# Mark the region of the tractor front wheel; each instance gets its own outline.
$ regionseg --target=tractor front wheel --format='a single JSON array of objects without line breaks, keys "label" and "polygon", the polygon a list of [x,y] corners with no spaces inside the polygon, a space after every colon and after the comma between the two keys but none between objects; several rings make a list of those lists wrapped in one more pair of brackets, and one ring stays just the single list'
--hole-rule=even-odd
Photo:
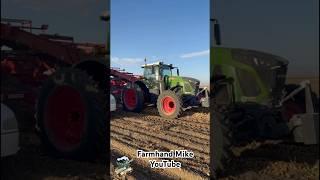
[{"label": "tractor front wheel", "polygon": [[177,118],[180,116],[183,110],[182,109],[182,98],[174,92],[170,90],[167,90],[162,93],[159,96],[157,100],[157,106],[159,114],[163,117],[172,119]]}]

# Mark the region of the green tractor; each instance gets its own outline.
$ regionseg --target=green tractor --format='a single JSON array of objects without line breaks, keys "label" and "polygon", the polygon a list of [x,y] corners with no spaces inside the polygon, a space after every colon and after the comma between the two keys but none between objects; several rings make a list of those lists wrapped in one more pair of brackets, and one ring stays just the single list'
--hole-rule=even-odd
[{"label": "green tractor", "polygon": [[[179,76],[179,69],[171,64],[166,64],[162,62],[155,62],[157,63],[146,64],[141,67],[144,68],[143,81],[137,81],[134,83],[138,90],[138,94],[140,90],[143,94],[143,98],[144,103],[138,103],[140,107],[145,103],[153,104],[156,105],[159,113],[163,117],[172,119],[177,118],[182,114],[182,112],[193,107],[203,106],[204,107],[209,107],[209,96],[207,88],[199,88],[200,81],[196,79],[188,77],[183,77]],[[173,75],[173,69],[176,69],[176,75]],[[125,102],[124,103],[126,111],[128,109]],[[142,110],[142,107],[137,109]],[[135,95],[132,93],[131,97]],[[137,100],[142,98],[136,98]]]},{"label": "green tractor", "polygon": [[311,91],[310,82],[305,81],[297,85],[291,84],[285,85],[288,62],[286,59],[270,54],[253,50],[213,46],[220,45],[219,25],[216,20],[213,20],[214,26],[214,42],[211,42],[211,50],[210,54],[211,68],[211,77],[210,81],[211,85],[211,94],[210,98],[211,114],[211,147],[212,151],[211,160],[213,176],[222,173],[232,156],[231,147],[247,143],[253,140],[280,139],[285,139],[304,144],[319,144],[319,125],[318,100],[314,92]]}]

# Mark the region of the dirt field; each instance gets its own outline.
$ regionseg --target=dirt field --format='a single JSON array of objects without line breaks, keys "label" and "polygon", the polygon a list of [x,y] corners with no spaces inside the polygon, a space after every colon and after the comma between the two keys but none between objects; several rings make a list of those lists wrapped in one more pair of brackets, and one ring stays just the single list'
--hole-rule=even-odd
[{"label": "dirt field", "polygon": [[[203,109],[197,109],[186,112],[185,116],[177,120],[167,120],[160,118],[155,108],[148,108],[140,114],[119,112],[112,114],[111,127],[111,174],[113,179],[162,179],[182,177],[182,179],[207,179],[209,172],[209,113],[206,111],[202,112]],[[236,157],[227,169],[226,173],[222,178],[223,180],[248,179],[307,179],[314,180],[319,178],[319,146],[306,146],[284,143],[280,143],[277,141],[269,141],[262,143],[252,143],[244,147],[234,149]],[[110,179],[106,174],[106,157],[102,157],[93,162],[82,162],[70,160],[60,159],[48,156],[42,149],[39,139],[36,135],[33,124],[32,115],[25,112],[20,112],[18,119],[28,120],[20,126],[21,132],[21,149],[17,155],[7,158],[1,159],[1,179],[43,179],[47,180],[66,179]],[[149,163],[145,160],[135,158],[137,149],[150,150],[160,150],[181,149],[192,150],[195,154],[195,159],[176,159],[182,163],[182,170],[173,169],[157,170],[149,168]],[[115,176],[114,169],[116,158],[117,158],[125,155],[134,159],[132,164],[133,172],[124,177]]]},{"label": "dirt field", "polygon": [[[157,179],[161,178],[165,179],[170,178],[193,179],[208,179],[209,171],[209,112],[201,112],[202,109],[198,109],[187,112],[187,115],[177,120],[167,120],[159,117],[155,108],[148,108],[142,114],[118,112],[112,115],[111,126],[111,174],[114,179]],[[220,179],[227,180],[232,180],[241,179],[245,180],[256,179],[310,179],[314,180],[319,178],[319,146],[305,146],[274,141],[268,141],[266,142],[254,142],[248,145],[233,149],[235,158],[227,169],[225,175]],[[188,149],[194,151],[196,158],[191,160],[179,159],[182,163],[182,170],[172,169],[159,170],[151,169],[148,160],[136,159],[136,149],[153,150]],[[116,159],[125,155],[134,160],[132,164],[133,171],[126,176],[121,177],[114,174],[114,170]]]},{"label": "dirt field", "polygon": [[[139,114],[135,113],[120,112],[112,114],[111,127],[111,134],[112,160],[111,171],[113,178],[120,179],[122,178],[115,176],[114,169],[116,158],[126,155],[131,159],[133,158],[133,172],[127,177],[129,178],[140,179],[150,177],[157,179],[160,177],[167,178],[175,178],[182,177],[182,179],[190,178],[194,179],[205,178],[209,178],[209,164],[210,160],[209,151],[209,113],[203,109],[195,109],[184,113],[183,117],[175,120],[164,119],[159,116],[155,107],[149,107]],[[161,150],[165,151],[176,150],[189,150],[194,152],[195,156],[193,159],[175,159],[183,164],[181,169],[151,169],[149,164],[148,159],[136,159],[136,149],[141,149],[147,151]]]},{"label": "dirt field", "polygon": [[290,144],[277,141],[268,141],[263,143],[255,142],[243,147],[237,148],[233,150],[236,156],[228,168],[226,174],[220,179],[227,180],[234,180],[263,179],[267,180],[271,179],[280,180],[298,180],[303,179],[314,180],[319,179],[319,146],[315,145],[311,146],[305,146],[294,144]]}]

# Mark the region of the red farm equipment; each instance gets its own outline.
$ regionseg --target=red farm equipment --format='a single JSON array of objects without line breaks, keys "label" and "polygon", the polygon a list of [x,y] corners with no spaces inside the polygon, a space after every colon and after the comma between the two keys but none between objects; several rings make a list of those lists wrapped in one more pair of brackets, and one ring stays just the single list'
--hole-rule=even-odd
[{"label": "red farm equipment", "polygon": [[[140,77],[131,73],[127,72],[123,69],[117,68],[111,68],[110,71],[110,93],[113,94],[117,101],[117,106],[123,107],[124,109],[125,110],[139,112],[142,110],[142,106],[144,102],[145,97],[144,96],[144,91],[140,88],[144,88]],[[129,107],[130,109],[127,108]]]},{"label": "red farm equipment", "polygon": [[30,111],[35,113],[36,122],[36,126],[43,144],[50,153],[62,157],[81,159],[90,159],[106,149],[107,145],[107,140],[105,137],[107,128],[106,119],[107,107],[105,103],[108,102],[105,93],[106,87],[105,85],[109,52],[104,44],[84,43],[76,43],[72,37],[58,35],[46,34],[48,26],[44,25],[37,27],[32,26],[32,22],[27,20],[7,19],[1,19],[1,92],[2,102],[8,102],[14,99],[29,103]]}]

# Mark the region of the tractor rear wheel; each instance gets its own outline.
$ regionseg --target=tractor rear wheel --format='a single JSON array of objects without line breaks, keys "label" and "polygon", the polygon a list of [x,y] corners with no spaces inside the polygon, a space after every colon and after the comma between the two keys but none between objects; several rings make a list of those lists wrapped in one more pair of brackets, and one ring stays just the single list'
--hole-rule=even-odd
[{"label": "tractor rear wheel", "polygon": [[170,90],[166,90],[160,94],[157,100],[157,107],[159,114],[163,117],[172,119],[177,118],[180,116],[183,111],[182,108],[182,98],[174,92]]},{"label": "tractor rear wheel", "polygon": [[62,68],[50,77],[48,79],[44,84],[36,104],[36,113],[37,125],[39,128],[39,133],[44,146],[52,154],[59,157],[70,158],[74,159],[87,160],[95,158],[98,154],[103,153],[107,147],[106,132],[106,111],[105,96],[98,87],[97,83],[92,80],[86,73],[77,69],[67,68]]},{"label": "tractor rear wheel", "polygon": [[132,88],[124,87],[122,91],[122,94],[123,108],[125,111],[136,112],[138,113],[142,111],[144,104],[144,95],[143,91],[139,88]]}]

